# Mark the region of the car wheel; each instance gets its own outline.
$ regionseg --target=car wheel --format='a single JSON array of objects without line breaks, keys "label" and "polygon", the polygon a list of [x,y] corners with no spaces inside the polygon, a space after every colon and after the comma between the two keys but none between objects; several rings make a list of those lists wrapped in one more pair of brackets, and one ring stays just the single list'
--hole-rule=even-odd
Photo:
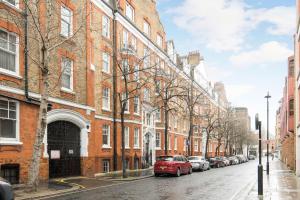
[{"label": "car wheel", "polygon": [[220,166],[219,162],[217,165],[217,168],[221,167]]},{"label": "car wheel", "polygon": [[157,177],[160,175],[157,173],[154,174],[156,178]]},{"label": "car wheel", "polygon": [[192,168],[189,168],[188,174],[192,174]]},{"label": "car wheel", "polygon": [[181,173],[179,167],[176,172],[176,177],[180,177]]}]

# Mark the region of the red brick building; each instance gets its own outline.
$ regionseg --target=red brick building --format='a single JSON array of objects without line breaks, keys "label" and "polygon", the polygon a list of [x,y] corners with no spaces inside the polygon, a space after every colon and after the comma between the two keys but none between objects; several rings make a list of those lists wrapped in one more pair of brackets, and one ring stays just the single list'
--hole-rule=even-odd
[{"label": "red brick building", "polygon": [[[173,42],[166,42],[166,36],[156,9],[156,0],[134,0],[130,1],[120,0],[115,12],[112,1],[108,0],[92,0],[86,1],[64,0],[56,0],[55,5],[56,11],[51,22],[53,26],[58,26],[50,32],[58,45],[52,49],[50,55],[49,79],[50,93],[47,120],[47,130],[44,139],[40,171],[41,181],[49,178],[80,175],[89,176],[114,170],[120,170],[122,166],[121,159],[121,148],[120,105],[116,99],[116,95],[124,92],[124,81],[118,70],[118,63],[123,50],[133,52],[129,60],[133,60],[150,52],[149,63],[158,63],[163,70],[178,74],[179,77],[191,82],[190,77],[184,73],[179,64],[178,57]],[[28,55],[26,56],[25,28],[23,14],[25,6],[22,0],[2,0],[0,4],[0,40],[3,44],[0,48],[0,157],[1,176],[9,179],[12,183],[26,182],[36,133],[39,103],[42,84],[40,80],[41,74],[34,58],[38,57],[36,50],[39,46],[32,18],[28,17]],[[128,101],[128,107],[125,113],[125,148],[127,164],[127,168],[132,169],[146,167],[155,163],[155,156],[163,154],[165,138],[163,134],[164,128],[163,124],[164,116],[161,110],[154,112],[155,107],[146,101],[150,96],[154,96],[154,86],[150,85],[141,89],[141,93]],[[186,117],[180,114],[170,117],[169,138],[169,154],[187,154],[188,122]],[[205,98],[211,107],[225,111],[224,92],[221,100],[208,81],[204,83],[195,83],[195,90],[205,93]],[[201,124],[201,120],[196,123],[192,140],[193,154],[202,156],[203,148]],[[212,141],[209,145],[209,155],[214,156],[216,142]],[[42,31],[47,22],[47,18],[41,17],[40,22]],[[41,10],[46,8],[41,0]],[[145,75],[136,73],[132,77]],[[16,18],[21,22],[16,24]],[[145,59],[142,64],[138,68],[145,64]],[[41,11],[41,16],[46,12]]]}]

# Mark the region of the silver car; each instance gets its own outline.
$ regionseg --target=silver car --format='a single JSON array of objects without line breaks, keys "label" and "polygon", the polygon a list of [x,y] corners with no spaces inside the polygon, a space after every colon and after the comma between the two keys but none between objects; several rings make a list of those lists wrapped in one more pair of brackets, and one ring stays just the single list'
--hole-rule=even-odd
[{"label": "silver car", "polygon": [[192,156],[188,157],[189,162],[193,165],[192,166],[193,171],[202,171],[209,170],[210,168],[209,162],[205,160],[206,159],[201,156]]}]

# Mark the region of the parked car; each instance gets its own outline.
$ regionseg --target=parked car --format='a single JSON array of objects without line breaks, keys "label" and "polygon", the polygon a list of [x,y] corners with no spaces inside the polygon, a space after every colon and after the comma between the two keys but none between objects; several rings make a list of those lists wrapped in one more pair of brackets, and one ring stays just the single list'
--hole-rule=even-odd
[{"label": "parked car", "polygon": [[237,157],[233,156],[229,157],[228,158],[229,162],[230,160],[230,165],[234,165],[239,164],[239,161]]},{"label": "parked car", "polygon": [[155,176],[158,176],[164,174],[174,175],[178,177],[182,174],[191,174],[192,172],[192,166],[191,164],[185,156],[180,155],[177,155],[173,156],[160,156],[156,158],[156,161],[154,165],[154,172]]},{"label": "parked car", "polygon": [[214,168],[225,167],[225,164],[222,158],[218,157],[213,157],[215,158],[211,158],[209,159],[210,165],[210,167]]},{"label": "parked car", "polygon": [[3,200],[12,200],[14,199],[14,195],[12,187],[10,183],[4,179],[0,177],[0,199]]},{"label": "parked car", "polygon": [[208,170],[210,169],[210,165],[208,161],[207,161],[201,156],[191,156],[189,157],[188,158],[189,162],[193,165],[192,166],[193,171],[203,171]]},{"label": "parked car", "polygon": [[256,157],[253,155],[249,155],[248,159],[251,160],[255,160]]},{"label": "parked car", "polygon": [[221,157],[221,158],[225,164],[225,166],[229,166],[230,165],[230,161],[225,157]]}]

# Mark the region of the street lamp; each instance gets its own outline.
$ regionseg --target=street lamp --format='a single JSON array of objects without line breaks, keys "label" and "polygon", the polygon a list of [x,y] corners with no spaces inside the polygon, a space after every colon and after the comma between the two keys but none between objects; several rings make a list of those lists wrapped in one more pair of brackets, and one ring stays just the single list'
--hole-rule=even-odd
[{"label": "street lamp", "polygon": [[269,91],[265,97],[267,100],[267,162],[266,166],[267,170],[267,175],[269,175],[269,98],[271,98],[270,94],[269,96]]},{"label": "street lamp", "polygon": [[262,154],[261,149],[261,121],[259,121],[259,117],[258,114],[256,114],[255,119],[255,126],[256,130],[259,130],[259,157],[258,174],[258,195],[263,195],[263,167],[261,161],[261,152]]}]

